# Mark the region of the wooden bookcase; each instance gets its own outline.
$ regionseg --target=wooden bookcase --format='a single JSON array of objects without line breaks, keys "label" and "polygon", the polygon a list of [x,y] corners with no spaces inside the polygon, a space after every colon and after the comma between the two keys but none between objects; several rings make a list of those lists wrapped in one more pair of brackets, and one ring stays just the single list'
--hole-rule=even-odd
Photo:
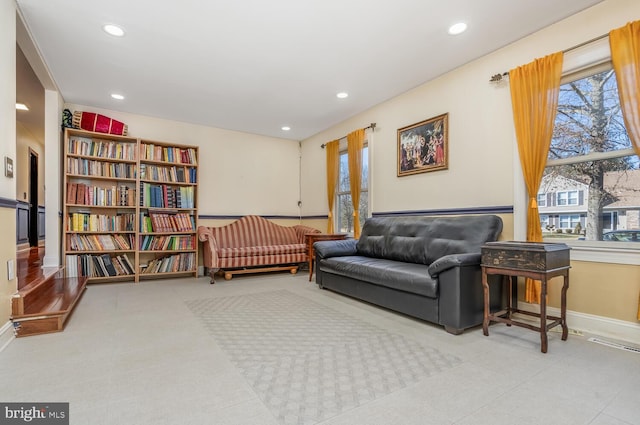
[{"label": "wooden bookcase", "polygon": [[139,231],[138,238],[139,248],[136,254],[136,261],[139,266],[139,279],[161,275],[191,274],[197,277],[197,226],[198,148],[194,146],[180,146],[162,142],[140,140],[139,151]]},{"label": "wooden bookcase", "polygon": [[156,142],[73,129],[66,129],[64,141],[63,228],[63,262],[69,274],[87,275],[89,282],[107,282],[117,280],[132,280],[137,282],[142,278],[183,275],[197,276],[197,227],[198,147]]}]

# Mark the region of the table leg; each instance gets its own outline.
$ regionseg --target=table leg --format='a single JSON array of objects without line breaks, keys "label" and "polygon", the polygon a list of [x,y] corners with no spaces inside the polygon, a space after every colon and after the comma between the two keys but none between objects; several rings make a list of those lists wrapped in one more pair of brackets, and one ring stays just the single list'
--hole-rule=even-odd
[{"label": "table leg", "polygon": [[566,303],[567,299],[566,298],[567,292],[569,285],[569,276],[567,272],[564,276],[563,286],[561,293],[561,316],[562,336],[561,340],[567,340],[568,334],[568,328],[566,320]]},{"label": "table leg", "polygon": [[547,286],[547,282],[546,277],[541,280],[540,308],[540,322],[541,344],[541,352],[546,353],[548,344],[546,324],[546,306]]},{"label": "table leg", "polygon": [[309,256],[308,262],[309,274],[309,281],[312,281],[313,270],[313,266],[314,262],[312,256]]},{"label": "table leg", "polygon": [[489,334],[488,330],[489,322],[490,303],[489,298],[489,290],[487,273],[483,269],[482,273],[482,277],[483,293],[484,302],[483,325],[483,334],[488,337]]},{"label": "table leg", "polygon": [[[510,320],[512,320],[513,313],[514,299],[514,292],[513,290],[514,282],[516,282],[517,277],[513,276],[506,276],[508,288],[507,312],[508,310],[507,317]],[[512,326],[508,322],[507,326]],[[517,300],[515,304],[517,307]]]}]

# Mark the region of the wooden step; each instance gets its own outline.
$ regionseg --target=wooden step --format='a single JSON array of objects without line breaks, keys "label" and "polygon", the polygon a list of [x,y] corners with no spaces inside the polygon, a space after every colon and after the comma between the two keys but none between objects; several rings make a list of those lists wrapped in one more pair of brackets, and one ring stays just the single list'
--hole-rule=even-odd
[{"label": "wooden step", "polygon": [[87,277],[67,277],[63,269],[31,283],[12,296],[12,314],[11,319],[14,325],[15,336],[20,337],[62,331],[74,308],[77,304],[86,288]]}]

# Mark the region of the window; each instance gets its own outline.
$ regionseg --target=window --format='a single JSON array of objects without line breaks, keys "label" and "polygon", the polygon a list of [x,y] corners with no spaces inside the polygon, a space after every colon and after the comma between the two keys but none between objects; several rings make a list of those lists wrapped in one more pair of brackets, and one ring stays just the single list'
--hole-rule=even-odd
[{"label": "window", "polygon": [[570,215],[560,215],[559,218],[560,228],[563,229],[574,229],[579,223],[580,225],[580,215],[578,214],[574,214]]},{"label": "window", "polygon": [[575,191],[571,191],[559,192],[557,194],[557,205],[561,206],[564,205],[578,205],[578,190],[573,190]]},{"label": "window", "polygon": [[549,216],[544,214],[540,214],[540,219],[541,227],[544,229],[548,228],[549,224],[550,226]]},{"label": "window", "polygon": [[545,206],[546,206],[546,194],[542,193],[540,194],[538,194],[537,199],[538,206],[542,207]]},{"label": "window", "polygon": [[[353,234],[353,205],[351,197],[347,150],[340,152],[339,179],[336,203],[336,232]],[[368,157],[368,146],[365,144],[362,154],[362,168],[361,187],[359,211],[360,217],[360,226],[364,224],[365,218],[369,216],[368,203],[368,178],[369,174]]]},{"label": "window", "polygon": [[[558,229],[574,229],[578,226],[579,232],[569,235],[549,230],[541,219],[543,238],[548,239],[562,237],[564,242],[579,239],[587,241],[602,241],[606,231],[614,229],[640,230],[640,193],[636,190],[640,182],[640,161],[633,149],[622,118],[615,75],[609,62],[575,74],[565,76],[562,81],[553,136],[541,187],[556,187],[556,206],[563,207],[555,212],[550,205],[545,208],[544,214],[559,213]],[[625,222],[616,223],[618,216],[626,216]],[[571,209],[571,213],[567,215],[567,209]]]}]

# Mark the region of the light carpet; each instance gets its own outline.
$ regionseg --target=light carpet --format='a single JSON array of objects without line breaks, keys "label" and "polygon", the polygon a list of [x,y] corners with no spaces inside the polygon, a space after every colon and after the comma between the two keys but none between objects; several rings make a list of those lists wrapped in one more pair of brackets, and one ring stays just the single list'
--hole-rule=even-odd
[{"label": "light carpet", "polygon": [[188,308],[198,317],[275,417],[281,424],[315,424],[375,399],[418,382],[423,379],[460,363],[459,358],[378,327],[286,290],[279,290],[252,294],[187,301]]}]

